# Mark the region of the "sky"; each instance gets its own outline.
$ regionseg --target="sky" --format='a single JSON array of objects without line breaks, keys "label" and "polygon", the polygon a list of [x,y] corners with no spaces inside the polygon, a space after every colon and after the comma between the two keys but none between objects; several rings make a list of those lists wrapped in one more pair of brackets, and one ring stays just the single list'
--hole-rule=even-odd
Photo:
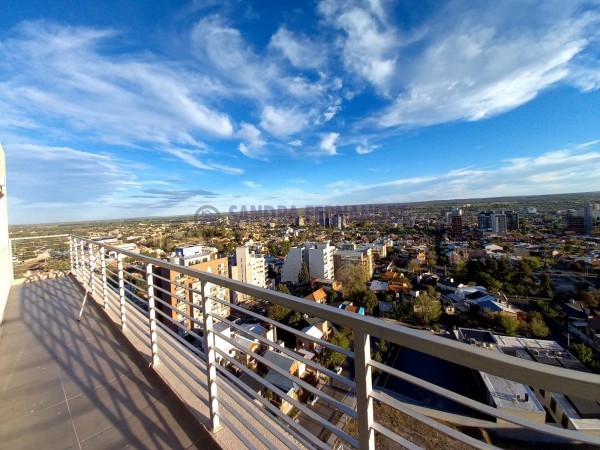
[{"label": "sky", "polygon": [[596,1],[381,1],[377,0],[269,1],[138,1],[14,0],[0,5],[0,141],[6,154],[9,223],[18,224],[192,214],[209,204],[220,211],[257,207],[302,207],[600,191],[600,3]]}]

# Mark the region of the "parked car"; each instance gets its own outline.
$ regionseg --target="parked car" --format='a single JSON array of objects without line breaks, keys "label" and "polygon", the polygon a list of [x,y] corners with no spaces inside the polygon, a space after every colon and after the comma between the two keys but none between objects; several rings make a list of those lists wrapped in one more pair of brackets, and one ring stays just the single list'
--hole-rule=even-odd
[{"label": "parked car", "polygon": [[318,396],[314,395],[315,394],[310,394],[307,401],[307,404],[311,406],[314,406],[318,399]]},{"label": "parked car", "polygon": [[343,369],[341,366],[337,366],[336,367],[335,366],[333,370],[336,374],[340,375]]}]

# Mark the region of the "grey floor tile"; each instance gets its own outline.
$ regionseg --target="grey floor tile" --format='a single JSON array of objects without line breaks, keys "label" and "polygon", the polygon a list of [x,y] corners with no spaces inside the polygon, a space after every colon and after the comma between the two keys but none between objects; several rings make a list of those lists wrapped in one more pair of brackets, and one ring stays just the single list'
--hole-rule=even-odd
[{"label": "grey floor tile", "polygon": [[0,421],[0,441],[2,448],[11,449],[64,449],[77,445],[77,440],[67,407],[66,402],[62,403],[27,416]]},{"label": "grey floor tile", "polygon": [[0,418],[7,419],[16,418],[31,414],[65,401],[65,398],[60,378],[58,377],[50,377],[8,389],[0,393]]}]

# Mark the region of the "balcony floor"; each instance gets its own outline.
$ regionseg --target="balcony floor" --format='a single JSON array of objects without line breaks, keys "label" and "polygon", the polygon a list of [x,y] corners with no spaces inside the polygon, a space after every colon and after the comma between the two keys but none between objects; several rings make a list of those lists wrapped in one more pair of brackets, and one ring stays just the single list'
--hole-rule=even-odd
[{"label": "balcony floor", "polygon": [[211,434],[202,427],[148,366],[146,362],[108,322],[100,308],[88,301],[81,323],[76,320],[83,294],[75,281],[69,277],[49,280],[13,286],[6,307],[0,338],[0,447],[15,449],[119,448],[154,449],[220,448],[214,441]]}]

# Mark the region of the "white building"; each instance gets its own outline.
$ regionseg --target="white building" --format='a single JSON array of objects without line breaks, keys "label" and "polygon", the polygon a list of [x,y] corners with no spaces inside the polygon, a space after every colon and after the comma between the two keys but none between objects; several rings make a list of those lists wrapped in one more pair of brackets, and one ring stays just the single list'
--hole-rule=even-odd
[{"label": "white building", "polygon": [[[258,255],[245,246],[238,246],[236,249],[235,264],[231,266],[231,278],[235,280],[247,283],[256,286],[266,288],[266,280],[267,272],[265,259],[263,255]],[[238,299],[243,301],[248,300],[248,296],[243,295]]]},{"label": "white building", "polygon": [[304,261],[307,261],[307,253],[304,247],[291,247],[289,252],[284,261],[281,274],[281,282],[289,282],[296,283],[299,281],[298,276]]},{"label": "white building", "polygon": [[288,282],[297,283],[300,270],[304,262],[308,262],[310,277],[313,278],[334,279],[334,267],[333,256],[335,249],[329,242],[324,243],[320,242],[308,242],[302,247],[292,247],[287,255],[283,265],[281,281]]},{"label": "white building", "polygon": [[308,242],[304,245],[307,250],[308,254],[309,269],[311,278],[315,278],[334,279],[334,257],[335,247],[330,245],[329,242],[321,243],[323,242]]}]

